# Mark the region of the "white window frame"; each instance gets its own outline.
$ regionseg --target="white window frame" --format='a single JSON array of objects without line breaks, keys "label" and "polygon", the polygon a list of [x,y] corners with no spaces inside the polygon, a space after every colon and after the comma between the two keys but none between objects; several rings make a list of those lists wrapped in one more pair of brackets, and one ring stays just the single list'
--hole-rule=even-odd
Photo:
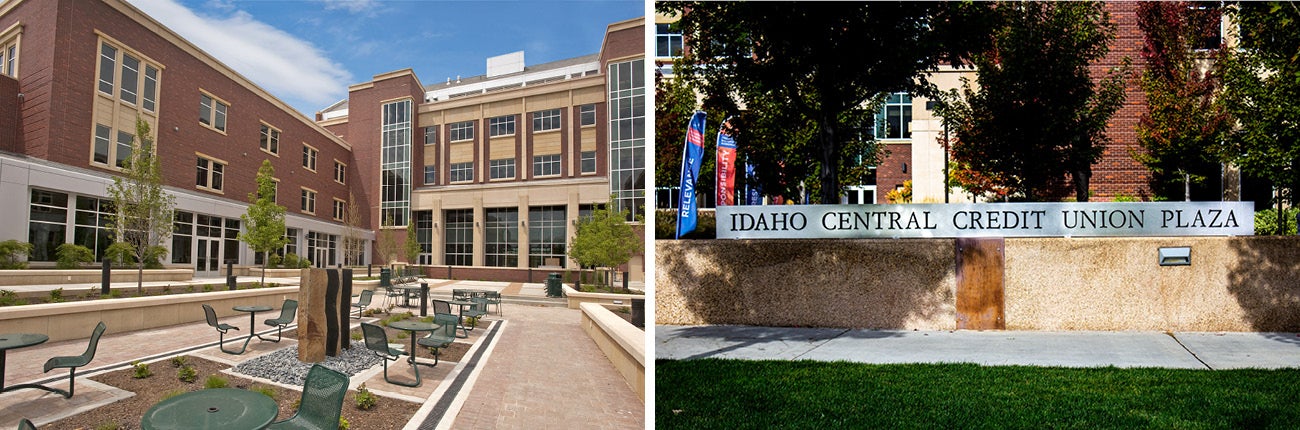
[{"label": "white window frame", "polygon": [[549,109],[547,110],[537,111],[532,113],[533,129],[534,133],[558,130],[561,128],[562,119],[561,109]]},{"label": "white window frame", "polygon": [[451,163],[449,170],[450,178],[449,182],[453,183],[472,182],[474,179],[474,162],[464,162],[462,163]]},{"label": "white window frame", "polygon": [[533,173],[534,177],[551,177],[558,176],[563,172],[561,158],[561,154],[547,154],[543,155],[535,155],[533,158]]},{"label": "white window frame", "polygon": [[260,124],[260,129],[259,146],[262,151],[275,156],[279,157],[279,143],[282,132],[281,130],[263,121]]},{"label": "white window frame", "polygon": [[488,119],[489,129],[489,137],[496,137],[513,136],[515,133],[515,115],[506,115],[504,116],[493,117]]},{"label": "white window frame", "polygon": [[[206,128],[216,131],[224,135],[228,127],[228,117],[230,104],[206,91],[200,90],[201,95],[200,100],[200,114],[199,123]],[[212,104],[208,107],[209,115],[206,119],[202,115],[205,99]]]},{"label": "white window frame", "polygon": [[[580,174],[597,174],[597,151],[580,151]],[[589,160],[592,169],[587,171],[584,167]]]},{"label": "white window frame", "polygon": [[300,212],[308,214],[315,215],[317,191],[316,190],[304,187],[300,187],[301,191],[300,196]]},{"label": "white window frame", "polygon": [[206,172],[203,183],[197,183],[197,170],[196,173],[196,188],[203,190],[224,194],[224,176],[225,168],[229,165],[225,161],[205,154],[196,152],[196,169],[206,169],[202,165],[198,165],[200,161],[207,161]]},{"label": "white window frame", "polygon": [[474,139],[474,121],[463,121],[449,124],[449,141],[452,142],[469,141]]},{"label": "white window frame", "polygon": [[341,184],[346,185],[346,172],[347,164],[334,158],[334,178],[335,182]]},{"label": "white window frame", "polygon": [[[513,157],[511,158],[497,159],[489,161],[489,180],[511,180],[516,178],[516,161]],[[506,173],[510,173],[507,177]]]},{"label": "white window frame", "polygon": [[[596,104],[587,104],[579,106],[580,127],[594,127],[597,123],[596,108]],[[587,122],[589,118],[591,122]]]},{"label": "white window frame", "polygon": [[333,219],[337,221],[343,221],[346,214],[346,202],[338,198],[333,198]]},{"label": "white window frame", "polygon": [[319,150],[316,148],[304,142],[303,145],[303,167],[312,172],[317,172],[317,160],[319,157]]}]

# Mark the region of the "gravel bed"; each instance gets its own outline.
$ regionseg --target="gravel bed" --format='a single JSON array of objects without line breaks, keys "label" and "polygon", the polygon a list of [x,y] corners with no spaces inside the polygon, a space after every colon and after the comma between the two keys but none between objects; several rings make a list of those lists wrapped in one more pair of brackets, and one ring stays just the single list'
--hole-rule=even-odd
[{"label": "gravel bed", "polygon": [[[307,374],[313,363],[306,363],[299,361],[296,347],[287,347],[244,362],[234,367],[233,371],[242,374],[265,379],[292,386],[300,386],[304,384]],[[355,347],[342,350],[338,356],[329,357],[321,364],[326,367],[351,376],[380,363],[380,359],[371,352],[364,348]]]}]

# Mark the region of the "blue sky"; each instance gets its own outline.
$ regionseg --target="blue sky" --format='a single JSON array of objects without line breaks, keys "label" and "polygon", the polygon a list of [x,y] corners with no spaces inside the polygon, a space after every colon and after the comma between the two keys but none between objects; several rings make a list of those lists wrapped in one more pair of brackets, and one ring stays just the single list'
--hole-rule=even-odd
[{"label": "blue sky", "polygon": [[484,74],[487,57],[523,50],[527,66],[595,53],[599,50],[607,24],[645,15],[645,3],[639,0],[521,1],[345,0],[128,0],[130,3],[311,118],[319,110],[346,97],[347,86],[366,81],[377,74],[411,67],[424,84]]}]

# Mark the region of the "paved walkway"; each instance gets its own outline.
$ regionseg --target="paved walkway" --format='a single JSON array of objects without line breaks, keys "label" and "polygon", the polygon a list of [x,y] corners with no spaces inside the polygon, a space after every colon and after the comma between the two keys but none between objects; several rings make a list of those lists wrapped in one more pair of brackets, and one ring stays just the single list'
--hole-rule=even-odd
[{"label": "paved walkway", "polygon": [[845,361],[882,364],[901,363],[973,363],[985,365],[1014,365],[1080,367],[1152,367],[1202,369],[1265,368],[1300,367],[1300,337],[1295,333],[1097,332],[944,331],[892,331],[738,326],[655,326],[655,355],[660,359],[728,358],[732,359]]},{"label": "paved walkway", "polygon": [[[479,362],[446,363],[425,378],[435,375],[454,378],[464,373],[467,381],[451,390],[445,387],[453,384],[427,380],[418,390],[395,393],[427,400],[407,428],[444,428],[452,422],[502,419],[500,427],[525,428],[524,422],[549,424],[527,426],[531,428],[573,428],[575,423],[595,423],[590,428],[644,429],[644,405],[580,326],[580,311],[562,307],[563,300],[545,298],[544,284],[513,284],[505,282],[426,280],[432,285],[441,284],[430,293],[436,297],[450,294],[452,287],[502,290],[516,286],[518,294],[503,297],[502,315],[489,316],[467,341],[474,342]],[[119,333],[109,327],[91,364],[78,370],[76,395],[70,400],[38,390],[26,389],[0,394],[0,428],[15,428],[19,417],[26,417],[41,425],[131,395],[90,381],[89,377],[99,372],[125,368],[130,362],[186,353],[238,361],[292,344],[291,340],[278,344],[253,341],[246,355],[231,356],[215,353],[216,332],[202,321],[142,331]],[[67,389],[67,370],[44,373],[41,365],[51,356],[78,355],[86,348],[86,339],[53,342],[8,352],[4,382],[8,385],[59,378],[49,385]],[[240,313],[220,320],[244,329],[230,334],[237,338],[247,335],[248,317]],[[433,403],[439,403],[442,422],[426,420]],[[488,327],[497,327],[494,337],[488,335]],[[296,284],[296,277],[282,283]]]}]

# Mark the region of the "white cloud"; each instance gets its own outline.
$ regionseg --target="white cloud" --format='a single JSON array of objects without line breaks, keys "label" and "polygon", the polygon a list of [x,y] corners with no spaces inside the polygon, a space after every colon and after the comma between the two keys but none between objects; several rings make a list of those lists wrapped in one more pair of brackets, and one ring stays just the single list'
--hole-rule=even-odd
[{"label": "white cloud", "polygon": [[228,17],[201,16],[172,0],[129,0],[132,4],[225,64],[276,96],[303,112],[311,113],[345,97],[347,87],[352,81],[351,74],[341,65],[329,59],[324,52],[311,43],[260,21],[243,11],[232,11]]},{"label": "white cloud", "polygon": [[325,10],[344,10],[351,13],[358,14],[370,14],[378,4],[376,0],[321,0],[325,5]]}]

